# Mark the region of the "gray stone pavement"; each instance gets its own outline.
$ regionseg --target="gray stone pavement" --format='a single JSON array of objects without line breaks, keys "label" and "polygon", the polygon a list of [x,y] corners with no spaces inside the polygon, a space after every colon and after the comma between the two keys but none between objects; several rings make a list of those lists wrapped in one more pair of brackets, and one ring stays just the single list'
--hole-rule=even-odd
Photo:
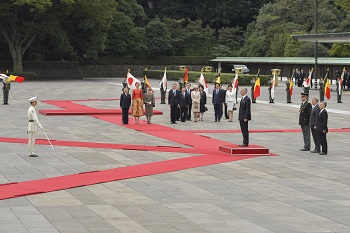
[{"label": "gray stone pavement", "polygon": [[[323,156],[298,151],[302,146],[302,133],[250,133],[251,143],[267,146],[278,156],[262,157],[131,179],[88,186],[0,201],[0,233],[55,232],[71,233],[90,232],[171,232],[248,232],[275,232],[279,233],[300,232],[350,232],[350,159],[348,149],[350,141],[350,132],[338,132],[328,134],[329,155]],[[0,183],[17,182],[59,176],[87,171],[107,169],[157,161],[192,156],[191,154],[181,154],[164,152],[115,150],[69,147],[56,147],[54,152],[49,146],[37,145],[38,158],[28,158],[26,144],[0,143]],[[121,78],[109,79],[90,79],[74,81],[28,82],[12,85],[9,106],[0,106],[2,121],[0,125],[0,137],[26,138],[27,110],[29,106],[26,100],[34,95],[43,100],[113,98],[119,98],[121,91]],[[141,145],[186,146],[86,116],[38,116],[52,140],[136,144]],[[298,129],[299,88],[295,88],[291,104],[285,104],[285,93],[283,83],[276,91],[276,104],[268,104],[267,87],[261,87],[262,95],[253,106],[253,119],[250,124],[250,129]],[[210,104],[204,122],[190,122],[174,125],[169,124],[170,119],[168,106],[159,104],[159,99],[155,108],[164,111],[164,116],[153,116],[153,122],[182,130],[217,129],[239,129],[238,122],[229,123],[225,120],[219,123],[213,123],[213,109]],[[329,128],[348,128],[350,124],[350,93],[343,95],[343,104],[336,104],[334,91],[329,102]],[[234,143],[242,143],[240,133],[205,133],[210,137]],[[118,108],[118,101],[94,101],[80,103],[99,108]],[[57,109],[57,107],[40,102],[37,109]],[[156,87],[159,80],[151,80],[152,86]],[[318,96],[317,90],[311,90],[311,96]],[[45,137],[39,133],[39,139]]]}]

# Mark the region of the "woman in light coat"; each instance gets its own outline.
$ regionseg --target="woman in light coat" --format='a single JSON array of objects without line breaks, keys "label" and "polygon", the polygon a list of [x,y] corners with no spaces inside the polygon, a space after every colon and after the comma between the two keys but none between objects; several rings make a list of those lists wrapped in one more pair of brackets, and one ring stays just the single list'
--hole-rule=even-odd
[{"label": "woman in light coat", "polygon": [[192,109],[194,117],[194,122],[197,122],[199,118],[200,108],[200,92],[198,90],[198,85],[194,85],[193,91],[191,93],[192,105]]},{"label": "woman in light coat", "polygon": [[235,104],[235,94],[233,90],[232,89],[232,85],[228,85],[228,90],[226,91],[226,95],[225,102],[227,105],[229,120],[229,122],[232,122],[233,115],[233,111]]}]

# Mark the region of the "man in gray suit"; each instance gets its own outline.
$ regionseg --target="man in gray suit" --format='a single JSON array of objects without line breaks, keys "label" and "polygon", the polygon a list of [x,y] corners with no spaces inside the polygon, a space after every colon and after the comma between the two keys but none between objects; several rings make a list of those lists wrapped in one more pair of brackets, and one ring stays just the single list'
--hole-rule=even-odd
[{"label": "man in gray suit", "polygon": [[315,150],[309,152],[314,153],[319,153],[320,151],[319,133],[318,132],[315,127],[316,125],[316,120],[320,112],[320,109],[318,103],[319,102],[318,98],[314,97],[312,100],[312,108],[309,123],[311,131],[315,146]]}]

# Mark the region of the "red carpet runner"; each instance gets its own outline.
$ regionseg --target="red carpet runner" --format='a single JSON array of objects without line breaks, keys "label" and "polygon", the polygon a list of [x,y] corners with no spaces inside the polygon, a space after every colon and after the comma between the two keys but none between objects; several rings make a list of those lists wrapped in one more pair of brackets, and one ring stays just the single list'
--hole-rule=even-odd
[{"label": "red carpet runner", "polygon": [[[64,146],[115,149],[134,150],[141,150],[165,152],[201,154],[202,155],[163,161],[137,165],[100,171],[96,171],[30,181],[4,184],[0,185],[0,200],[5,199],[54,191],[95,184],[158,174],[186,169],[199,167],[256,157],[256,156],[239,155],[233,156],[227,155],[219,151],[219,144],[229,145],[226,142],[195,134],[189,131],[183,131],[168,127],[154,124],[148,125],[143,122],[139,125],[133,125],[133,119],[130,119],[130,125],[123,125],[124,127],[181,144],[189,146],[192,148],[186,148],[167,146],[126,145],[106,143],[90,142],[52,141],[54,146]],[[67,109],[57,111],[66,111],[71,114],[89,112],[88,115],[113,124],[121,125],[121,115],[96,114],[97,109],[67,101],[52,101],[43,102]],[[27,143],[26,139],[5,138],[1,137],[0,142],[23,143]],[[49,145],[45,140],[40,139],[36,141],[39,144]],[[238,145],[232,144],[228,146],[236,147]]]}]

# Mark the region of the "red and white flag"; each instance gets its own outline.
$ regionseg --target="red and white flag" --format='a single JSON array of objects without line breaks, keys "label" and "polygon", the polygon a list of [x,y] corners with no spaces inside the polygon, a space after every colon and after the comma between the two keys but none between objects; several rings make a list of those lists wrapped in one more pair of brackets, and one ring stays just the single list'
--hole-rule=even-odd
[{"label": "red and white flag", "polygon": [[130,70],[128,70],[127,77],[127,82],[128,86],[130,89],[134,89],[136,88],[135,84],[138,82],[140,83],[140,81],[133,76],[130,72]]},{"label": "red and white flag", "polygon": [[238,80],[238,72],[236,72],[236,75],[232,83],[233,91],[233,93],[237,93],[236,92],[238,88],[239,81]]},{"label": "red and white flag", "polygon": [[202,86],[203,84],[204,90],[208,95],[208,86],[205,80],[203,73],[201,73],[199,80],[199,82]]},{"label": "red and white flag", "polygon": [[338,94],[340,95],[342,94],[343,82],[345,74],[346,69],[345,68],[344,66],[343,71],[338,83]]},{"label": "red and white flag", "polygon": [[313,71],[313,67],[309,72],[309,75],[307,79],[305,80],[304,81],[303,86],[306,87],[310,87],[311,83],[311,79]]},{"label": "red and white flag", "polygon": [[276,73],[274,73],[272,82],[271,91],[271,98],[274,99],[275,89],[275,83],[276,77]]}]

